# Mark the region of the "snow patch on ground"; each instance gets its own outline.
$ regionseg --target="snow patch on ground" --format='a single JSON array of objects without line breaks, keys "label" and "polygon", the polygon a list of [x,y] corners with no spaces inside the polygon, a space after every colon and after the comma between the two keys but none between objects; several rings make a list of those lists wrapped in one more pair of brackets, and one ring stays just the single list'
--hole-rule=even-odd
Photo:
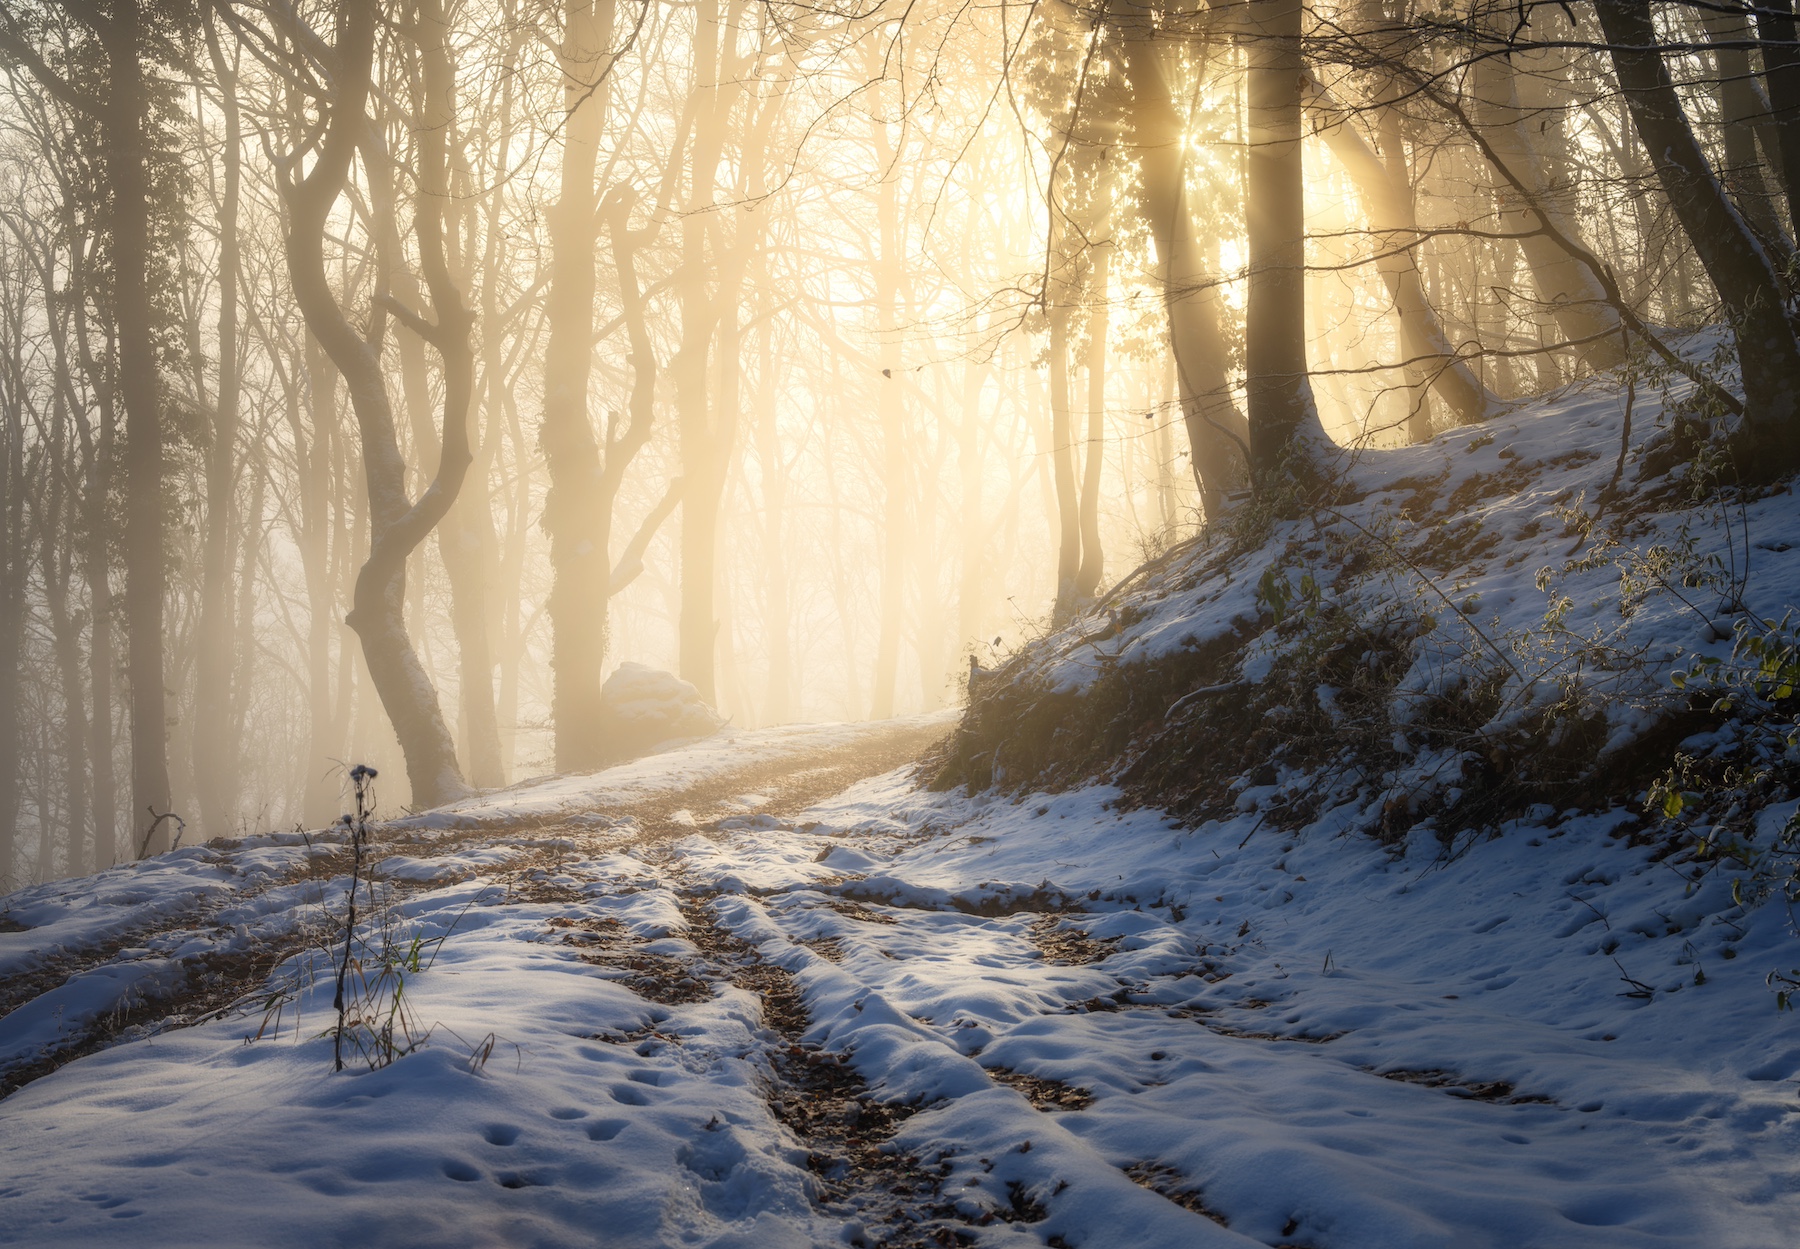
[{"label": "snow patch on ground", "polygon": [[[1447,860],[1429,837],[1396,855],[1328,830],[1253,830],[1253,815],[1182,830],[1154,811],[1118,811],[1106,786],[1015,800],[923,793],[896,772],[797,815],[650,846],[561,850],[551,876],[569,895],[557,902],[508,901],[493,856],[459,850],[460,879],[407,896],[392,922],[443,944],[405,992],[431,1043],[381,1071],[331,1072],[327,980],[316,981],[261,1041],[259,1009],[116,1046],[26,1086],[0,1114],[1,1244],[564,1244],[677,1246],[881,1244],[852,1206],[819,1202],[803,1145],[769,1113],[770,1045],[755,996],[721,982],[680,1005],[657,1004],[559,934],[611,920],[658,958],[692,957],[682,899],[705,899],[716,922],[795,975],[811,1019],[808,1041],[846,1056],[876,1096],[919,1106],[890,1145],[918,1158],[981,1245],[1220,1246],[1283,1243],[1350,1249],[1780,1245],[1800,1214],[1800,1042],[1761,981],[1795,942],[1782,907],[1738,908],[1724,879],[1692,883],[1591,816],[1517,824]],[[9,1044],[29,1044],[49,1001],[0,1027]]]}]

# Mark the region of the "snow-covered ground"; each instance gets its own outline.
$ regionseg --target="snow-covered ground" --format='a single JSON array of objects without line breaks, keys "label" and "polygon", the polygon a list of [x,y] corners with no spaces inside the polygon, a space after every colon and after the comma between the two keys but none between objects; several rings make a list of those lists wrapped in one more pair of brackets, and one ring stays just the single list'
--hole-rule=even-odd
[{"label": "snow-covered ground", "polygon": [[[1771,1249],[1800,1241],[1800,1031],[1764,981],[1800,965],[1794,918],[1781,896],[1752,907],[1734,897],[1731,866],[1645,837],[1630,794],[1606,790],[1446,841],[1429,822],[1387,846],[1365,835],[1372,814],[1448,766],[1427,737],[1394,744],[1390,774],[1343,781],[1294,828],[1280,816],[1318,776],[1283,764],[1274,783],[1234,785],[1226,814],[1188,828],[1093,781],[1056,793],[928,792],[895,757],[950,725],[938,721],[734,732],[589,777],[546,780],[377,827],[362,957],[393,951],[385,989],[360,999],[377,1020],[403,979],[402,1057],[376,1070],[332,1071],[331,969],[350,877],[343,832],[205,846],[0,900],[0,1081],[24,1084],[0,1103],[0,1243],[39,1245],[746,1246],[1306,1247],[1310,1249]],[[1267,545],[1205,581],[1176,570],[1147,580],[1098,641],[1091,617],[1023,665],[1044,690],[1081,690],[1104,668],[1236,635],[1235,682],[1257,685],[1293,635],[1269,624],[1267,572],[1348,612],[1437,603],[1446,628],[1410,634],[1399,703],[1482,666],[1482,629],[1514,666],[1497,719],[1577,686],[1623,744],[1673,701],[1667,674],[1699,653],[1726,655],[1731,621],[1800,603],[1800,509],[1784,494],[1727,507],[1622,510],[1574,542],[1616,455],[1621,401],[1597,390],[1349,468],[1359,492],[1334,515],[1276,524]],[[1352,530],[1397,556],[1341,584],[1330,562]],[[1723,568],[1702,600],[1680,602],[1683,576]],[[1784,800],[1760,813],[1765,845],[1800,805]],[[1645,551],[1661,543],[1668,585],[1645,583]],[[1649,587],[1621,609],[1621,569]]]},{"label": "snow-covered ground", "polygon": [[[894,772],[800,813],[735,820],[672,842],[634,845],[628,825],[568,836],[521,879],[504,870],[522,841],[474,840],[437,859],[444,882],[398,901],[393,925],[443,943],[404,989],[415,1020],[437,1028],[425,1047],[378,1071],[332,1072],[328,981],[315,982],[259,1041],[266,1003],[254,1000],[219,1020],[131,1040],[63,1067],[0,1102],[0,1241],[19,1244],[772,1245],[879,1244],[895,1227],[862,1221],[855,1187],[825,1200],[807,1146],[770,1112],[782,1039],[762,1026],[759,997],[716,972],[693,939],[698,915],[792,973],[810,1015],[806,1042],[847,1057],[872,1097],[916,1106],[887,1147],[913,1156],[942,1226],[987,1245],[1764,1246],[1787,1244],[1800,1213],[1800,1040],[1761,982],[1794,944],[1783,908],[1735,909],[1721,880],[1697,890],[1592,817],[1513,829],[1446,864],[1429,838],[1393,858],[1359,838],[1256,830],[1252,815],[1186,832],[1151,811],[1117,812],[1105,787],[1017,801],[924,793]],[[253,872],[270,848],[196,853],[85,885],[99,906],[136,874]],[[698,993],[635,992],[658,956],[712,984]],[[9,1053],[49,1027],[43,1013],[0,1026]],[[599,956],[566,938],[581,928],[622,934]],[[229,943],[253,916],[224,911],[217,937]],[[341,906],[342,879],[314,885],[319,907]]]}]

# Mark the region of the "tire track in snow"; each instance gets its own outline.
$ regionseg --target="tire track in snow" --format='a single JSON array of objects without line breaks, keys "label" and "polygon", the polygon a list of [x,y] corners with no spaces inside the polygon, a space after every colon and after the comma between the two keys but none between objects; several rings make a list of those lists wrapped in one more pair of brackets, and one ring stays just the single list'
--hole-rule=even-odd
[{"label": "tire track in snow", "polygon": [[[51,1010],[61,1035],[0,1062],[0,1099],[75,1060],[126,1039],[217,1019],[256,995],[273,970],[317,940],[321,929],[340,923],[329,912],[334,890],[341,897],[349,856],[344,829],[334,827],[311,834],[216,840],[205,844],[197,869],[234,871],[237,851],[303,843],[307,859],[280,876],[259,876],[251,888],[233,889],[210,876],[203,882],[212,896],[78,945],[65,944],[52,955],[0,982],[0,1050],[44,1025],[33,1004],[84,997],[99,1004],[88,1012]],[[513,845],[519,849],[501,876],[507,892],[500,904],[550,900],[533,877],[567,851],[616,852],[701,831],[700,824],[753,810],[776,814],[793,813],[858,781],[907,764],[946,731],[945,726],[902,722],[847,744],[798,753],[697,779],[683,788],[617,806],[605,814],[616,822],[601,829],[563,817],[553,821],[510,820],[483,827],[427,832],[407,820],[375,823],[366,857],[371,875],[382,880],[389,905],[461,883],[473,872],[454,873],[451,879],[408,880],[382,876],[382,867],[399,858],[428,861]],[[293,916],[282,931],[240,949],[219,949],[233,934],[218,918],[280,888],[316,882],[319,890],[284,909]],[[127,885],[136,872],[170,870],[167,861],[147,860],[118,872]],[[144,952],[159,945],[176,948],[154,968]],[[735,800],[750,793],[764,800],[752,808]]]}]

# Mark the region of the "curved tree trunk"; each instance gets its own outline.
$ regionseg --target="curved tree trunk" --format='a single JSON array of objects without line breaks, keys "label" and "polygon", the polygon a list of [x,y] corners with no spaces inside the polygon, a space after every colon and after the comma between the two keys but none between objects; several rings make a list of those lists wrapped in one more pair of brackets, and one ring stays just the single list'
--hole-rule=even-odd
[{"label": "curved tree trunk", "polygon": [[379,349],[384,318],[379,309],[372,319],[372,337],[366,339],[348,323],[326,277],[323,243],[329,213],[344,188],[364,127],[377,21],[376,0],[349,0],[337,51],[339,69],[333,97],[325,103],[328,130],[307,176],[282,187],[289,211],[286,251],[295,298],[309,327],[345,379],[358,424],[370,518],[370,551],[356,578],[348,624],[358,635],[372,682],[404,752],[414,805],[429,808],[468,793],[436,694],[404,629],[406,559],[449,509],[471,460],[466,422],[473,358],[468,346],[473,320],[443,268],[442,190],[430,185],[448,140],[443,127],[426,127],[422,140],[422,186],[418,222],[421,257],[432,292],[436,326],[416,324],[444,354],[445,389],[442,453],[436,476],[415,504],[410,501]]},{"label": "curved tree trunk", "polygon": [[1745,393],[1745,420],[1738,436],[1737,468],[1744,480],[1773,480],[1800,468],[1800,398],[1794,389],[1800,376],[1800,347],[1787,316],[1780,281],[1765,250],[1725,194],[1694,137],[1660,53],[1647,0],[1596,0],[1596,8],[1632,118],[1675,212],[1723,302],[1737,340],[1739,364]]},{"label": "curved tree trunk", "polygon": [[[1362,194],[1377,253],[1377,266],[1393,302],[1405,368],[1412,378],[1442,401],[1459,424],[1483,421],[1498,402],[1451,346],[1427,294],[1411,250],[1421,241],[1411,193],[1404,179],[1400,137],[1393,110],[1383,108],[1385,160],[1372,151],[1351,126],[1347,115],[1310,73],[1305,83],[1306,105],[1316,113],[1315,128]],[[1431,432],[1420,402],[1416,398],[1410,432],[1414,441],[1422,441]]]}]

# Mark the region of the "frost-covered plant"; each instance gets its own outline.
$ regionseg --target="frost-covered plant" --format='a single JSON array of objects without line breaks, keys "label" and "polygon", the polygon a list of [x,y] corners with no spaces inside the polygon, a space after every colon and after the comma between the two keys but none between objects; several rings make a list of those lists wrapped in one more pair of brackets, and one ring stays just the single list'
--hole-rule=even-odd
[{"label": "frost-covered plant", "polygon": [[1684,837],[1695,860],[1709,867],[1727,866],[1739,872],[1733,884],[1734,901],[1752,906],[1779,892],[1790,902],[1800,901],[1800,820],[1791,818],[1775,831],[1757,829],[1763,811],[1800,790],[1800,636],[1792,611],[1778,620],[1747,617],[1736,622],[1730,656],[1697,656],[1670,677],[1673,685],[1723,722],[1705,747],[1681,752],[1646,792],[1648,810]]}]

